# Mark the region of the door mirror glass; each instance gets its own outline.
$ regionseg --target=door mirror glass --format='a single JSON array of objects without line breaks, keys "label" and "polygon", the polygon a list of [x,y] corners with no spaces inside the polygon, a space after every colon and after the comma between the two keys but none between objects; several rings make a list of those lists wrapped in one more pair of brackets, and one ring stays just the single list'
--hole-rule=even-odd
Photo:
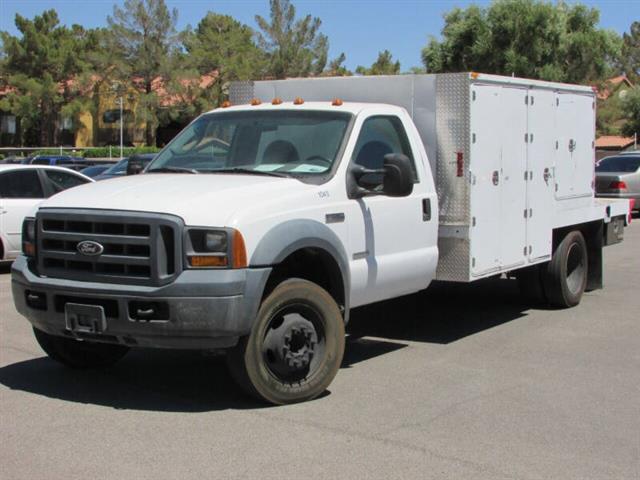
[{"label": "door mirror glass", "polygon": [[405,155],[397,153],[384,154],[382,168],[378,169],[372,169],[366,168],[360,165],[353,165],[350,172],[353,179],[352,185],[350,187],[352,198],[357,198],[372,194],[380,194],[392,197],[402,197],[410,195],[413,190],[413,172],[411,160]]},{"label": "door mirror glass", "polygon": [[413,172],[411,160],[406,155],[400,154],[387,154],[384,158],[383,170],[384,170],[382,186],[382,190],[385,195],[392,197],[402,197],[409,196],[413,190]]}]

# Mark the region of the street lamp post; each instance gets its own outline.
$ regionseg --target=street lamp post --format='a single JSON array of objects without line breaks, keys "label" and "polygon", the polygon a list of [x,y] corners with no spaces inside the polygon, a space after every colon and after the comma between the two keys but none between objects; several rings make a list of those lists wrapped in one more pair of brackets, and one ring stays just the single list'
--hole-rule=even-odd
[{"label": "street lamp post", "polygon": [[123,97],[121,96],[119,97],[120,117],[120,157],[122,160],[123,156],[123,121],[124,123],[123,114]]}]

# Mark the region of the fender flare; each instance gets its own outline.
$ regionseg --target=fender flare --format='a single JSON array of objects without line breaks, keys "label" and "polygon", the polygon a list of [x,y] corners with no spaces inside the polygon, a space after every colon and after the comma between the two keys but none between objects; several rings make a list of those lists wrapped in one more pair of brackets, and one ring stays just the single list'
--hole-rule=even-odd
[{"label": "fender flare", "polygon": [[250,259],[249,266],[254,268],[275,266],[283,261],[291,254],[298,250],[305,248],[316,248],[324,250],[333,257],[337,264],[341,273],[344,290],[344,312],[345,324],[348,320],[349,312],[350,273],[348,257],[342,242],[336,234],[327,226],[317,221],[311,220],[298,219],[281,223],[267,232],[259,242]]}]

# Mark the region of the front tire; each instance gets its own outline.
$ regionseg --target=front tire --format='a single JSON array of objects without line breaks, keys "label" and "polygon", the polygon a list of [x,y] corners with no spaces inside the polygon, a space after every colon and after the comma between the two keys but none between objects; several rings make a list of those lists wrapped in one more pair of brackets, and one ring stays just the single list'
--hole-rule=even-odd
[{"label": "front tire", "polygon": [[303,279],[289,279],[278,285],[263,301],[250,334],[240,340],[237,346],[228,352],[227,359],[231,374],[244,390],[262,400],[279,405],[305,401],[316,397],[325,391],[337,373],[343,358],[345,343],[344,322],[338,306],[329,293],[316,284]]},{"label": "front tire", "polygon": [[543,277],[543,282],[546,298],[551,306],[562,308],[573,307],[579,303],[586,288],[588,276],[588,253],[585,239],[580,231],[570,231],[563,239],[554,251],[551,261],[547,265]]},{"label": "front tire", "polygon": [[51,335],[35,328],[33,328],[34,333],[37,341],[41,347],[50,358],[66,366],[77,369],[104,368],[112,365],[122,358],[129,350],[127,346],[75,340],[77,339],[68,338]]}]

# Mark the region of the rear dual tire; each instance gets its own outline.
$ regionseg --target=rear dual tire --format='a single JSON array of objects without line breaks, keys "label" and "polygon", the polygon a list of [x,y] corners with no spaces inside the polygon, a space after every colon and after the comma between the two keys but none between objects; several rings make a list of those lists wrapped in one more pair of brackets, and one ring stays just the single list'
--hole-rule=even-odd
[{"label": "rear dual tire", "polygon": [[534,303],[546,303],[552,307],[567,308],[578,305],[587,286],[588,274],[588,252],[585,239],[580,231],[570,231],[562,240],[554,250],[551,261],[545,264],[532,266],[517,272],[518,283],[523,297],[528,301]]},{"label": "rear dual tire", "polygon": [[337,373],[342,361],[345,344],[344,322],[338,305],[328,292],[314,283],[300,279],[289,279],[279,284],[263,301],[250,335],[240,339],[237,346],[228,352],[227,359],[230,371],[237,383],[248,393],[261,400],[278,405],[300,402],[313,399],[325,391]]}]

